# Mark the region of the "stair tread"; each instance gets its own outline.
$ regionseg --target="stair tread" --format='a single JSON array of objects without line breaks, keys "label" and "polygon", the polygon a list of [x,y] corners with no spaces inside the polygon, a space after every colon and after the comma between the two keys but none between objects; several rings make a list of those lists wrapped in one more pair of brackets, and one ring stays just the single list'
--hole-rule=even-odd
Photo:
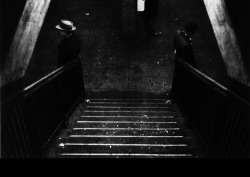
[{"label": "stair tread", "polygon": [[78,153],[111,153],[109,152],[116,153],[156,153],[165,154],[170,153],[175,154],[192,153],[192,148],[186,144],[124,144],[106,143],[102,144],[98,143],[65,143],[64,146],[59,150],[63,151],[60,153],[73,153],[71,152]]},{"label": "stair tread", "polygon": [[168,100],[170,99],[150,99],[144,98],[136,99],[130,98],[118,99],[102,98],[88,98],[84,100],[87,101],[105,101],[107,102],[114,101],[129,102],[127,101],[136,102],[145,102],[160,101],[158,102],[162,101],[163,102]]},{"label": "stair tread", "polygon": [[171,135],[180,136],[184,134],[183,131],[179,130],[153,130],[137,129],[132,131],[128,129],[124,129],[116,130],[109,129],[105,130],[106,129],[91,129],[87,131],[86,131],[82,129],[72,129],[69,133],[68,131],[68,135],[143,135],[148,136],[153,135],[157,136],[156,135],[160,136],[163,135]]},{"label": "stair tread", "polygon": [[74,124],[74,128],[178,128],[179,124],[175,121],[171,122],[160,123],[162,122],[130,122],[132,123],[121,121],[83,121],[78,121]]},{"label": "stair tread", "polygon": [[79,117],[86,118],[138,118],[142,119],[155,118],[162,118],[166,119],[170,118],[174,118],[174,116],[172,115],[159,115],[161,116],[157,115],[159,116],[149,115],[82,115]]},{"label": "stair tread", "polygon": [[102,107],[99,106],[95,107],[86,107],[85,111],[172,111],[173,113],[173,109],[172,108],[164,107],[121,107],[123,106],[117,107]]},{"label": "stair tread", "polygon": [[81,116],[148,116],[146,117],[153,116],[173,116],[174,114],[173,112],[169,111],[84,111]]},{"label": "stair tread", "polygon": [[167,136],[169,137],[163,136],[159,137],[153,136],[152,137],[146,136],[137,137],[125,136],[105,136],[95,137],[87,136],[89,137],[76,135],[72,135],[68,138],[67,139],[67,143],[106,143],[110,142],[118,144],[120,143],[120,144],[124,143],[129,144],[137,143],[138,144],[173,144],[171,143],[177,144],[181,144],[183,143],[190,144],[190,141],[189,141],[182,136]]},{"label": "stair tread", "polygon": [[170,92],[159,94],[154,94],[146,92],[139,92],[135,90],[124,91],[120,91],[111,90],[107,91],[95,92],[90,92],[86,93],[87,100],[88,99],[165,99],[169,97]]},{"label": "stair tread", "polygon": [[165,103],[146,103],[148,102],[140,103],[136,102],[132,103],[126,102],[88,102],[90,103],[86,103],[85,102],[86,106],[92,107],[96,106],[95,107],[99,106],[100,108],[100,106],[111,107],[160,107],[173,108],[173,105]]},{"label": "stair tread", "polygon": [[179,119],[175,117],[175,110],[168,99],[84,99],[84,109],[79,117],[71,124],[71,128],[67,131],[66,136],[61,139],[58,145],[58,157],[84,157],[88,158],[95,157],[109,157],[122,158],[131,157],[152,158],[156,157],[160,158],[173,157],[193,157],[194,151],[190,138],[186,135],[184,127],[181,124]]},{"label": "stair tread", "polygon": [[136,158],[134,157],[139,158],[167,158],[190,158],[194,156],[191,154],[162,154],[152,153],[148,154],[144,153],[63,153],[58,155],[59,158],[77,158],[81,157],[90,158],[110,158]]},{"label": "stair tread", "polygon": [[78,121],[118,121],[125,122],[123,121],[134,122],[142,122],[140,121],[147,122],[173,122],[171,121],[179,122],[179,120],[172,117],[166,118],[160,118],[154,117],[156,118],[140,117],[117,117],[119,116],[112,117],[108,116],[110,117],[106,117],[100,116],[102,117],[82,117],[78,118]]}]

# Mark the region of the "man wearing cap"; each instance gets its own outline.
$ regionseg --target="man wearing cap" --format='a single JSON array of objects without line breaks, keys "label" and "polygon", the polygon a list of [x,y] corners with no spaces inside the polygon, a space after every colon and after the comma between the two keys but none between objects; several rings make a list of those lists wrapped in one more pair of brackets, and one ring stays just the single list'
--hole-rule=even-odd
[{"label": "man wearing cap", "polygon": [[79,56],[81,48],[81,39],[75,32],[76,28],[71,21],[63,19],[56,27],[56,29],[60,30],[60,33],[63,38],[59,45],[58,52],[58,67],[60,67],[71,61]]},{"label": "man wearing cap", "polygon": [[193,53],[192,42],[191,36],[193,36],[198,28],[199,28],[198,24],[197,24],[193,22],[189,22],[184,26],[184,30],[177,30],[175,34],[174,40],[174,44],[175,56],[182,59],[187,62],[194,67],[197,68],[196,61],[195,63],[195,58]]}]

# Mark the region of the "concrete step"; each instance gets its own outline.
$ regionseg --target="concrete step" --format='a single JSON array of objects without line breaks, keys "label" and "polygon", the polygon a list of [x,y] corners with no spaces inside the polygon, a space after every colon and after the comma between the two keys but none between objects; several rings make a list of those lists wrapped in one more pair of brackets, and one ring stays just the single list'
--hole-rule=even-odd
[{"label": "concrete step", "polygon": [[154,136],[182,136],[184,135],[183,130],[178,129],[172,130],[174,129],[158,129],[154,130],[150,129],[125,129],[127,128],[121,129],[93,129],[76,129],[74,128],[69,131],[68,130],[68,135],[127,135],[127,136],[131,135],[135,135]]},{"label": "concrete step", "polygon": [[133,106],[128,106],[130,107],[126,106],[89,106],[87,105],[85,109],[85,110],[89,110],[89,111],[93,110],[106,111],[120,111],[118,110],[123,111],[143,111],[147,110],[152,111],[173,111],[173,109],[169,107],[150,106],[139,106],[141,105]]},{"label": "concrete step", "polygon": [[105,143],[66,143],[60,144],[59,151],[59,155],[62,153],[135,153],[158,154],[156,153],[165,154],[192,154],[192,149],[189,145],[185,143],[171,144],[152,144],[144,143],[146,144],[132,143],[131,144],[127,143],[122,144],[120,143],[107,142]]},{"label": "concrete step", "polygon": [[176,121],[168,122],[140,122],[122,121],[83,121],[79,120],[74,124],[74,128],[178,128],[179,126],[177,122]]},{"label": "concrete step", "polygon": [[147,100],[154,99],[165,99],[169,98],[169,93],[155,94],[135,91],[129,90],[131,91],[118,91],[110,90],[112,91],[94,92],[90,92],[86,93],[86,97],[89,99],[124,99],[149,99]]},{"label": "concrete step", "polygon": [[136,110],[132,110],[118,111],[120,110],[114,111],[90,110],[85,110],[82,114],[81,116],[174,116],[174,112],[172,111],[158,111],[142,110],[144,111]]},{"label": "concrete step", "polygon": [[149,104],[149,103],[152,104],[156,103],[157,104],[167,104],[168,102],[168,100],[166,99],[85,99],[85,102],[88,103],[134,103]]},{"label": "concrete step", "polygon": [[180,144],[185,143],[190,145],[190,143],[188,139],[186,139],[182,136],[156,136],[148,135],[150,136],[140,135],[132,135],[128,136],[124,135],[70,135],[65,142],[70,143],[107,143],[124,144],[122,143],[131,144],[135,143],[140,144]]},{"label": "concrete step", "polygon": [[134,158],[159,158],[194,157],[194,150],[191,139],[181,125],[179,119],[175,118],[175,111],[172,105],[165,99],[85,99],[85,108],[78,119],[75,120],[71,126],[71,129],[67,131],[67,136],[61,140],[58,146],[58,157],[67,157],[77,158],[81,157],[90,158],[110,157],[119,158],[125,158],[129,157]]},{"label": "concrete step", "polygon": [[157,103],[141,102],[142,103],[138,102],[113,102],[115,101],[111,102],[104,102],[106,101],[100,102],[96,102],[92,101],[90,102],[86,102],[86,106],[108,106],[106,107],[110,106],[110,107],[114,106],[121,107],[121,106],[128,107],[137,107],[135,106],[144,107],[167,107],[172,108],[172,104],[164,103],[166,102],[161,103]]},{"label": "concrete step", "polygon": [[141,122],[170,122],[174,121],[178,122],[180,120],[178,120],[172,116],[164,117],[156,117],[150,116],[152,117],[138,116],[105,116],[107,117],[101,116],[82,116],[77,120],[82,121],[119,121],[123,122],[124,121]]},{"label": "concrete step", "polygon": [[146,154],[147,153],[62,153],[56,158],[144,158],[142,159],[147,158],[194,158],[196,157],[192,155],[194,154],[169,154],[153,153],[155,154],[150,153]]}]

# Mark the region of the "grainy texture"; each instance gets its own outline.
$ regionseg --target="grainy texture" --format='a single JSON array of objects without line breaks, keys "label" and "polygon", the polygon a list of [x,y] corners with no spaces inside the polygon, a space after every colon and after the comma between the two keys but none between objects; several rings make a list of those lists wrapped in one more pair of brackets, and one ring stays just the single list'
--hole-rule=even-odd
[{"label": "grainy texture", "polygon": [[26,80],[27,84],[38,79],[56,69],[57,49],[57,42],[60,38],[59,33],[54,27],[62,18],[67,18],[73,21],[84,42],[81,53],[83,66],[86,91],[95,92],[111,90],[134,90],[159,94],[170,90],[172,81],[174,65],[173,37],[176,30],[183,27],[186,22],[191,21],[195,21],[199,23],[200,29],[194,37],[193,42],[194,51],[199,69],[206,74],[220,83],[227,85],[227,77],[225,68],[205,7],[202,1],[193,1],[181,0],[175,1],[159,0],[159,14],[156,23],[157,28],[162,30],[164,34],[159,37],[149,37],[144,33],[142,19],[139,13],[136,15],[137,19],[137,30],[136,39],[132,40],[125,40],[121,38],[121,1],[113,0],[104,1],[100,0],[77,0],[73,1],[67,0],[54,0],[51,4],[42,29],[32,58],[26,76]]},{"label": "grainy texture", "polygon": [[213,27],[214,32],[220,49],[222,55],[227,71],[228,75],[232,78],[239,81],[244,84],[249,85],[250,85],[249,80],[246,69],[243,62],[243,58],[236,37],[232,24],[232,23],[227,12],[227,8],[225,3],[224,0],[217,0],[212,2],[207,0],[204,0],[205,5],[211,22]]}]

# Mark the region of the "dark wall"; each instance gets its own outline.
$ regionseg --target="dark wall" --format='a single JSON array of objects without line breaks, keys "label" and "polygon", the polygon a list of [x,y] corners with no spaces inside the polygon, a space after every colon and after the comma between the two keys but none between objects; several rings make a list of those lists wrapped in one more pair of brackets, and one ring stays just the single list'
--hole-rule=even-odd
[{"label": "dark wall", "polygon": [[15,33],[18,23],[23,11],[26,1],[27,0],[1,0],[0,3],[0,13],[1,11],[0,18],[1,16],[0,23],[0,29],[1,33],[0,44],[1,49],[0,50],[1,51],[0,54],[1,54],[0,59],[0,65],[3,66],[4,64],[7,53],[11,44],[11,42]]},{"label": "dark wall", "polygon": [[237,39],[239,43],[240,48],[243,55],[243,60],[250,76],[250,19],[249,21],[250,13],[250,1],[248,0],[244,1],[234,0],[225,0],[226,5],[228,10],[229,15],[231,19],[233,27],[235,31]]},{"label": "dark wall", "polygon": [[[226,5],[227,7],[228,13],[231,19],[233,27],[235,31],[238,42],[242,53],[243,59],[243,61],[246,67],[247,71],[250,77],[250,19],[249,21],[250,13],[250,2],[249,0],[245,1],[231,0],[225,0]],[[231,86],[230,88],[241,96],[249,101],[250,101],[250,90],[247,86],[235,81],[232,78],[231,82]]]}]

